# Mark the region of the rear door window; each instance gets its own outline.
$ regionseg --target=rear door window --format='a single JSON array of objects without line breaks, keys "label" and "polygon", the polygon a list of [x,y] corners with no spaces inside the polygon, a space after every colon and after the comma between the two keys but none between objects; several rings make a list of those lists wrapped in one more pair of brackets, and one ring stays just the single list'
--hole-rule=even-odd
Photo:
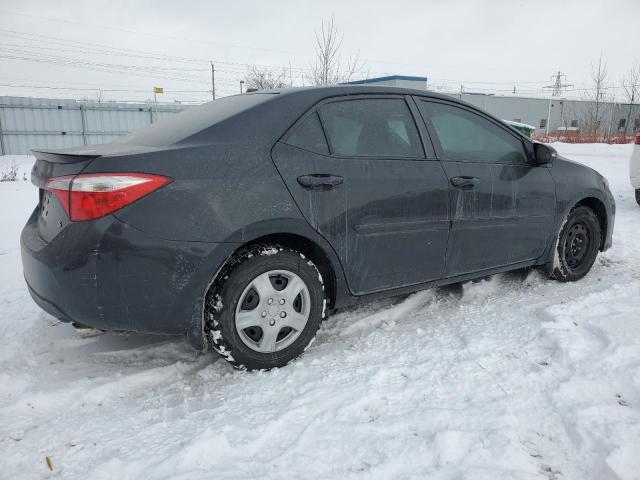
[{"label": "rear door window", "polygon": [[420,138],[412,114],[403,98],[372,98],[370,99],[357,99],[332,102],[321,107],[320,112],[323,121],[333,154],[337,156],[362,157],[376,157],[423,158],[424,154]]},{"label": "rear door window", "polygon": [[444,159],[456,161],[495,163],[513,163],[520,164],[525,163],[526,159],[523,146],[520,139],[483,117],[465,109],[443,103],[426,101],[417,101],[420,112],[431,125],[439,141]]},{"label": "rear door window", "polygon": [[290,145],[320,154],[329,154],[329,150],[326,141],[324,133],[317,113],[313,112],[304,119],[300,124],[296,126],[292,133],[288,137],[285,142]]}]

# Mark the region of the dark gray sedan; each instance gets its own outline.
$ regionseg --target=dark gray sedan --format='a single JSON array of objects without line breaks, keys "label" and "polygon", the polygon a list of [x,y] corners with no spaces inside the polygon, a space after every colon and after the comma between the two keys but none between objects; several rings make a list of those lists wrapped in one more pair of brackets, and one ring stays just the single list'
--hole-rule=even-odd
[{"label": "dark gray sedan", "polygon": [[55,151],[37,151],[31,180],[39,189],[39,203],[22,232],[23,272],[35,302],[60,320],[98,329],[185,335],[198,350],[211,347],[237,368],[266,369],[285,365],[308,347],[328,311],[376,297],[393,295],[527,267],[539,267],[557,281],[576,281],[588,273],[597,255],[611,245],[615,207],[606,179],[590,168],[559,157],[551,147],[533,142],[502,122],[466,103],[439,94],[389,87],[343,86],[281,90],[228,97],[189,110],[110,144]]}]

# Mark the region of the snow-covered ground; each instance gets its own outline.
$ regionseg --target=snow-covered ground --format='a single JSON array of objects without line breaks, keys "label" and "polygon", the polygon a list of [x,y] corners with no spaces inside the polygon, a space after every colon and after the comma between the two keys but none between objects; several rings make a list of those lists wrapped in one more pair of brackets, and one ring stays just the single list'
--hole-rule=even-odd
[{"label": "snow-covered ground", "polygon": [[[259,373],[236,372],[213,355],[196,355],[182,338],[107,335],[81,340],[72,329],[40,311],[32,302],[23,283],[19,253],[19,231],[36,202],[36,189],[27,181],[0,184],[0,478],[131,479],[266,478],[573,479],[640,479],[640,208],[635,202],[628,178],[629,146],[556,144],[562,154],[596,168],[608,177],[618,205],[613,248],[600,255],[592,272],[577,284],[552,283],[537,272],[504,274],[479,283],[421,292],[404,298],[377,302],[332,316],[322,328],[315,343],[302,358],[283,369]],[[18,159],[23,171],[29,168],[30,159]],[[50,457],[53,468],[50,472],[44,459]]]}]

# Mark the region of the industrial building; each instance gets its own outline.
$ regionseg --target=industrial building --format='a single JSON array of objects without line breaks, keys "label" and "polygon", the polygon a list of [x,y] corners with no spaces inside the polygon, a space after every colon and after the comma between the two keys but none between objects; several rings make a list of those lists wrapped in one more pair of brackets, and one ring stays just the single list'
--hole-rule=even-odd
[{"label": "industrial building", "polygon": [[[500,95],[461,91],[455,94],[450,94],[488,112],[501,119],[530,125],[536,128],[536,133],[544,133],[560,131],[577,131],[584,128],[583,123],[591,102],[584,100],[568,99],[557,96],[537,97],[510,95]],[[602,102],[603,119],[600,130],[607,133],[614,133],[623,132],[632,133],[640,130],[640,105],[632,105],[621,103]],[[429,89],[428,77],[393,75],[346,82],[350,84],[365,84],[386,85],[425,90]]]}]

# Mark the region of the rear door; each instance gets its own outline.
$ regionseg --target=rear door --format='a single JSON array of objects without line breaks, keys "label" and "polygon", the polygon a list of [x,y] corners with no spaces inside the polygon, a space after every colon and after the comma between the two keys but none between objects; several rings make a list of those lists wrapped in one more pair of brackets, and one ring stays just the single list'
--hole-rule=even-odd
[{"label": "rear door", "polygon": [[415,115],[419,115],[412,100],[399,95],[359,95],[333,98],[320,104],[298,121],[272,152],[274,161],[301,211],[311,225],[330,242],[341,261],[351,290],[355,295],[420,283],[442,278],[449,226],[449,193],[448,180],[429,143],[424,148],[422,138],[427,135],[424,126],[416,124]]},{"label": "rear door", "polygon": [[431,134],[437,154],[441,161],[451,185],[452,224],[447,255],[445,276],[450,277],[537,259],[542,255],[553,227],[555,208],[555,186],[547,166],[538,166],[529,162],[522,138],[498,122],[472,109],[450,102],[432,99],[416,98],[417,104]]}]

